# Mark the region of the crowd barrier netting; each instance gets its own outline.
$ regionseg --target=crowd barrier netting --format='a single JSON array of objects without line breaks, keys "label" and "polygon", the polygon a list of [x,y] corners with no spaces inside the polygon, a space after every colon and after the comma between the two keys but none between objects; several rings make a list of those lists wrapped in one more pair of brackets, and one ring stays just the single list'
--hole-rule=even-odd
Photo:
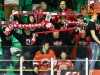
[{"label": "crowd barrier netting", "polygon": [[[73,70],[68,70],[70,69],[66,70],[59,70],[59,69],[55,71],[54,69],[55,63],[58,64],[56,63],[62,60],[58,58],[56,59],[50,58],[52,59],[45,63],[48,64],[49,64],[51,69],[48,71],[49,70],[44,70],[40,69],[39,72],[39,73],[43,73],[41,74],[40,75],[44,74],[43,75],[45,74],[50,75],[98,75],[100,71],[100,70],[90,70],[88,69],[89,65],[89,61],[100,61],[100,60],[90,60],[87,58],[84,59],[86,60],[78,60],[66,59],[65,61],[69,60],[73,62],[74,67],[75,66],[74,63],[76,61],[85,61],[86,65],[85,70],[76,70],[75,67],[73,68]],[[10,75],[12,74],[12,75],[14,75],[14,73],[13,74],[10,72],[15,72],[19,72],[19,75],[24,75],[24,73],[33,72],[34,72],[33,68],[34,70],[33,66],[24,68],[23,65],[24,65],[23,62],[23,58],[18,59],[14,58],[14,54],[12,55],[13,59],[9,60],[2,60],[1,58],[0,62],[5,61],[11,61],[13,63],[19,62],[20,67],[15,68],[15,65],[13,65],[9,64],[8,68],[4,69],[0,68],[0,73],[4,71],[6,71],[10,73],[11,73]],[[33,62],[42,62],[44,61],[38,60],[24,60],[24,62],[31,62],[33,65]],[[34,63],[36,64],[38,63]],[[2,63],[1,64],[2,66]]]}]

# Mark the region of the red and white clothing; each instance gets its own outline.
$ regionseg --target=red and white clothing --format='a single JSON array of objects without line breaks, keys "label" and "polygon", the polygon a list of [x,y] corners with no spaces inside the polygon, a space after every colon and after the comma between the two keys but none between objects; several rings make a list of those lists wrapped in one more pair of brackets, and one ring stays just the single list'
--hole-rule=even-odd
[{"label": "red and white clothing", "polygon": [[[41,50],[37,52],[36,52],[36,54],[33,60],[33,66],[34,66],[34,63],[37,63],[38,64],[37,66],[39,70],[48,70],[48,68],[50,68],[50,64],[51,64],[51,58],[56,59],[56,57],[54,51],[50,49],[46,53],[43,53],[43,51]],[[35,60],[39,62],[35,62]],[[38,60],[39,60],[39,61]]]},{"label": "red and white clothing", "polygon": [[[36,19],[36,23],[40,23],[42,21],[40,19],[46,15],[34,15]],[[34,11],[34,13],[43,13],[40,11],[40,7],[37,7]]]},{"label": "red and white clothing", "polygon": [[58,64],[57,65],[59,69],[64,70],[73,70],[73,63],[69,60],[62,60],[58,61]]}]

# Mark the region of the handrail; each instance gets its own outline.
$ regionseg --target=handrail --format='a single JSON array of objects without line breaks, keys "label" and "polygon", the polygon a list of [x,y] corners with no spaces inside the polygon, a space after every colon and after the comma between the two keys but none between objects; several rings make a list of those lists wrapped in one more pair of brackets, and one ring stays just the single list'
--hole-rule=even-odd
[{"label": "handrail", "polygon": [[49,12],[37,12],[39,13],[32,11],[15,11],[11,13],[13,14],[11,15],[26,15],[26,14],[30,15],[28,14],[33,15],[44,15],[51,14],[53,16],[66,16],[70,15],[77,16],[80,14],[82,13],[80,13],[68,12],[64,13],[58,12],[59,13]]},{"label": "handrail", "polygon": [[[27,69],[22,68],[22,66],[20,66],[22,70],[18,69],[11,68],[9,69],[0,69],[0,71],[22,71],[23,74],[23,71],[34,71],[34,69],[29,69],[25,68]],[[86,61],[86,64],[85,75],[88,75],[89,71],[88,66],[88,61],[100,61],[100,60],[88,60],[88,58],[85,59],[87,60],[76,60],[79,61]],[[39,70],[39,72],[48,72],[48,70]],[[52,69],[51,70],[52,72],[50,73],[57,72]],[[74,70],[73,70],[70,72],[78,72]],[[52,64],[53,64],[53,60],[52,59],[51,64]],[[32,60],[35,61],[40,61],[38,60]],[[28,61],[32,61],[30,60],[25,60]],[[77,61],[75,60],[70,60],[73,61]],[[21,63],[20,65],[22,65],[22,61]],[[21,61],[23,60],[19,60]],[[52,65],[50,65],[52,66],[54,65]],[[54,67],[50,67],[52,68]],[[67,72],[69,72],[68,70]],[[1,60],[0,59],[0,61],[1,61]],[[6,59],[6,61],[7,61],[7,60]],[[58,59],[58,61],[59,61],[59,60]],[[49,72],[50,72],[50,71],[49,70]]]},{"label": "handrail", "polygon": [[[20,69],[0,69],[0,71],[20,71]],[[24,69],[21,71],[35,71],[32,69]],[[49,70],[39,70],[39,72],[44,72]]]},{"label": "handrail", "polygon": [[0,6],[20,6],[17,4],[0,4]]}]

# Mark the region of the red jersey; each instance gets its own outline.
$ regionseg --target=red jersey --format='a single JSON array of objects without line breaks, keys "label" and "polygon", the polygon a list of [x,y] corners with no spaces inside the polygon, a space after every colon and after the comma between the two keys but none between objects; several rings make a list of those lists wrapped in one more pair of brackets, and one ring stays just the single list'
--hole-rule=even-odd
[{"label": "red jersey", "polygon": [[[54,51],[50,49],[50,51],[49,49],[45,55],[42,51],[40,51],[36,52],[36,54],[33,60],[35,61],[36,59],[36,61],[39,60],[38,62],[38,66],[37,64],[39,70],[48,70],[49,67],[50,69],[51,59],[51,58],[56,59],[56,57]],[[33,63],[34,65],[34,62]]]},{"label": "red jersey", "polygon": [[58,65],[59,69],[63,70],[67,69],[65,70],[72,70],[73,68],[73,63],[69,60],[62,60],[58,61],[57,67]]}]

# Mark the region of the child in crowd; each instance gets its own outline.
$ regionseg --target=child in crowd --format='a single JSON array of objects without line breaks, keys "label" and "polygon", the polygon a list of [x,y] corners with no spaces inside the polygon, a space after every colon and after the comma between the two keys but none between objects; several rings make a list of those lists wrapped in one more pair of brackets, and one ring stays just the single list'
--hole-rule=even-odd
[{"label": "child in crowd", "polygon": [[57,65],[59,70],[73,70],[74,67],[72,62],[66,58],[69,56],[67,55],[66,51],[62,51],[61,54],[61,60],[59,60]]}]

